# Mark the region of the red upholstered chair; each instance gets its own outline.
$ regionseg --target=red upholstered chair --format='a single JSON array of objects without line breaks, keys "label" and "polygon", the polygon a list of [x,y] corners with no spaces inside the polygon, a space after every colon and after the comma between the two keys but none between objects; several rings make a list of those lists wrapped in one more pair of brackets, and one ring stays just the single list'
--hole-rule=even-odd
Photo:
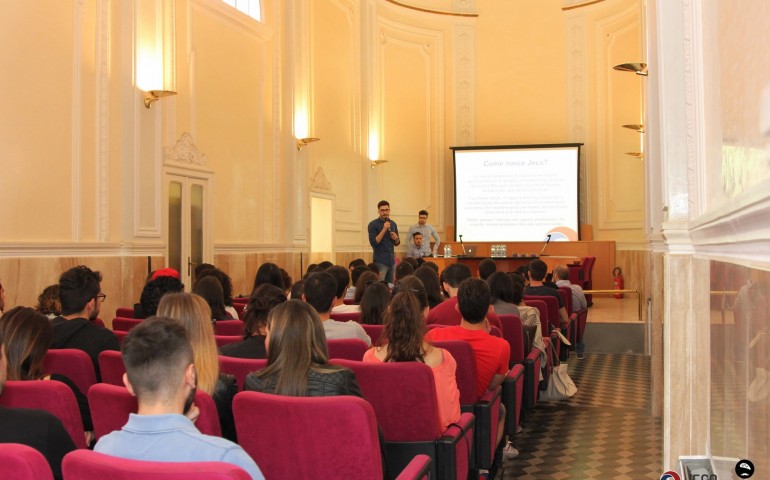
[{"label": "red upholstered chair", "polygon": [[127,332],[144,320],[138,319],[122,317],[114,317],[112,325],[113,331],[123,331]]},{"label": "red upholstered chair", "polygon": [[345,312],[335,313],[333,312],[329,314],[331,318],[338,321],[351,321],[360,322],[360,312]]},{"label": "red upholstered chair", "polygon": [[[137,413],[138,409],[137,399],[129,393],[126,388],[105,384],[95,384],[88,392],[88,399],[94,425],[94,433],[97,439],[115,430],[119,430],[127,423],[130,413]],[[218,414],[213,399],[205,392],[197,391],[195,397],[195,404],[200,410],[200,414],[195,424],[199,431],[208,435],[221,436],[221,429]]]},{"label": "red upholstered chair", "polygon": [[234,297],[233,299],[233,303],[239,303],[244,305],[248,304],[249,300],[249,298],[248,296],[245,296],[241,297]]},{"label": "red upholstered chair", "polygon": [[[524,358],[523,330],[521,320],[517,315],[499,315],[503,328],[503,338],[509,343],[511,350],[511,369],[503,384],[503,402],[506,406],[507,412],[515,412],[506,416],[506,433],[514,435],[520,423],[521,412],[525,395],[533,396],[538,388],[538,382],[533,380],[539,378],[534,374],[539,371],[540,363],[540,350],[533,348],[528,356]],[[528,376],[526,370],[531,370]]]},{"label": "red upholstered chair", "polygon": [[376,325],[360,324],[364,329],[371,339],[372,345],[376,345],[382,333],[384,326],[382,325]]},{"label": "red upholstered chair", "polygon": [[123,387],[123,375],[125,372],[125,366],[122,359],[121,352],[109,350],[100,352],[98,359],[102,379],[102,383]]},{"label": "red upholstered chair", "polygon": [[458,421],[441,433],[438,418],[438,410],[433,373],[427,365],[417,362],[391,363],[374,363],[345,360],[333,360],[332,362],[352,369],[365,397],[374,409],[378,424],[384,437],[389,472],[400,472],[417,454],[429,455],[433,461],[431,478],[445,480],[467,479],[473,450],[474,418],[471,413],[462,413]]},{"label": "red upholstered chair", "polygon": [[[592,290],[592,272],[596,259],[593,255],[588,257],[583,257],[581,263],[583,267],[582,278],[583,282],[581,287],[585,290]],[[587,293],[586,298],[589,307],[592,305],[592,295],[588,294]]]},{"label": "red upholstered chair", "polygon": [[574,312],[575,316],[575,320],[571,326],[570,333],[571,334],[569,338],[573,345],[576,345],[578,341],[582,340],[586,326],[588,309],[584,308]]},{"label": "red upholstered chair", "polygon": [[[546,303],[545,318],[548,318],[548,330],[543,332],[543,337],[550,337],[556,355],[560,357],[561,353],[561,341],[555,334],[551,335],[550,331],[554,328],[561,328],[561,324],[558,301],[555,297],[549,296],[529,296],[525,295],[524,298],[525,304],[529,305],[528,300],[538,300]],[[540,309],[541,317],[541,324],[542,326],[543,311]],[[551,370],[550,363],[549,365],[549,373]]]},{"label": "red upholstered chair", "polygon": [[134,308],[130,307],[118,307],[116,310],[115,317],[130,318],[134,318],[135,312]]},{"label": "red upholstered chair", "polygon": [[53,480],[53,475],[50,467],[44,456],[40,452],[29,446],[15,443],[4,443],[0,449],[0,466],[2,466],[3,478],[18,479]]},{"label": "red upholstered chair", "polygon": [[239,391],[243,390],[244,382],[246,377],[249,373],[263,369],[267,366],[267,359],[246,359],[219,355],[220,370],[224,373],[230,374],[236,376],[236,381]]},{"label": "red upholstered chair", "polygon": [[243,326],[244,322],[240,320],[217,320],[213,326],[215,335],[230,336],[243,335]]},{"label": "red upholstered chair", "polygon": [[348,299],[347,298],[343,300],[343,303],[346,305],[354,305],[355,303],[355,299],[352,298]]},{"label": "red upholstered chair", "polygon": [[243,319],[244,314],[244,310],[247,304],[248,303],[235,302],[234,300],[233,304],[233,308],[235,309],[239,319]]},{"label": "red upholstered chair", "polygon": [[[353,396],[321,397],[288,397],[248,391],[237,393],[233,403],[234,416],[239,443],[258,465],[266,478],[284,479],[295,478],[332,479],[343,478],[382,479],[382,466],[376,420],[371,406],[363,399]],[[309,431],[323,433],[322,441],[315,435]],[[329,445],[334,445],[332,453],[329,449]]]},{"label": "red upholstered chair", "polygon": [[63,425],[70,435],[77,448],[87,448],[83,425],[75,396],[70,388],[63,383],[57,381],[31,380],[29,381],[8,381],[0,398],[0,406],[45,410],[60,419]]},{"label": "red upholstered chair", "polygon": [[572,290],[567,286],[559,286],[558,290],[561,296],[567,312],[568,316],[573,313],[573,309]]},{"label": "red upholstered chair", "polygon": [[243,335],[215,335],[215,340],[217,347],[222,347],[222,346],[243,341],[244,340]]},{"label": "red upholstered chair", "polygon": [[233,464],[221,462],[155,462],[132,460],[114,457],[91,451],[84,450],[72,452],[66,455],[63,461],[63,475],[66,480],[91,480],[98,479],[121,480],[251,480],[250,475],[244,470]]},{"label": "red upholstered chair", "polygon": [[47,373],[55,373],[63,375],[70,379],[84,395],[91,386],[97,382],[94,366],[88,354],[81,350],[77,349],[49,349],[46,354],[43,363],[43,371]]},{"label": "red upholstered chair", "polygon": [[116,336],[118,340],[121,345],[128,334],[128,332],[124,331],[113,330],[113,332]]},{"label": "red upholstered chair", "polygon": [[456,379],[460,395],[461,411],[472,412],[476,418],[475,425],[475,467],[488,470],[492,467],[497,447],[497,438],[500,407],[502,400],[502,386],[492,391],[488,390],[480,399],[476,393],[477,374],[474,353],[470,343],[458,340],[433,341],[434,346],[446,349],[454,358],[457,364]]},{"label": "red upholstered chair", "polygon": [[356,338],[347,338],[345,339],[333,339],[327,340],[327,345],[329,356],[329,358],[354,360],[358,361],[362,360],[365,352],[369,348],[364,341]]}]

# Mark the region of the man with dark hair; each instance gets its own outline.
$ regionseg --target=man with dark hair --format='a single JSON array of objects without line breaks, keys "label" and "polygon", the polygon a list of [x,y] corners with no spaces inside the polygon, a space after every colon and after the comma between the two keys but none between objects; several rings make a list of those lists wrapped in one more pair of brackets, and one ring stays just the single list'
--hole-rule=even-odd
[{"label": "man with dark hair", "polygon": [[334,265],[325,271],[330,274],[335,278],[337,285],[336,296],[334,300],[331,312],[335,313],[356,312],[360,310],[358,305],[346,305],[344,301],[350,282],[350,278],[349,271],[343,267]]},{"label": "man with dark hair", "polygon": [[[184,285],[179,279],[172,276],[158,276],[146,284],[143,288],[140,297],[139,309],[135,309],[134,318],[147,318],[155,315],[161,299],[166,293],[177,293],[184,290]],[[202,277],[198,279],[199,281],[203,278],[209,277],[214,270],[204,270]]]},{"label": "man with dark hair", "polygon": [[406,258],[422,258],[423,256],[427,256],[423,250],[423,237],[421,232],[417,231],[410,235],[410,241],[407,247]]},{"label": "man with dark hair", "polygon": [[402,261],[396,266],[395,273],[395,280],[396,282],[401,279],[410,275],[413,275],[414,269],[410,262]]},{"label": "man with dark hair", "polygon": [[[566,286],[570,288],[572,292],[572,298],[573,312],[587,308],[587,300],[581,286],[572,284],[569,279],[569,268],[564,265],[557,265],[554,269],[554,274],[555,284],[558,286]],[[576,351],[576,357],[581,360],[585,358],[585,345],[582,339],[577,342],[575,347]]]},{"label": "man with dark hair", "polygon": [[362,259],[360,257],[349,262],[348,269],[352,272],[355,268],[360,267],[364,267],[366,266],[366,262]]},{"label": "man with dark hair", "polygon": [[390,206],[387,201],[383,200],[377,204],[379,216],[368,224],[368,232],[369,242],[373,249],[374,261],[378,268],[380,279],[392,284],[394,280],[394,276],[395,254],[394,247],[400,245],[400,240],[396,223],[390,219]]},{"label": "man with dark hair", "polygon": [[97,380],[101,381],[98,359],[99,353],[106,350],[119,350],[119,343],[114,333],[108,329],[95,325],[91,321],[97,318],[102,303],[107,296],[101,292],[100,283],[102,278],[100,273],[93,271],[86,266],[77,266],[63,273],[59,280],[59,294],[62,306],[62,313],[51,321],[54,331],[54,336],[51,348],[57,349],[72,348],[82,350],[88,354],[94,364]]},{"label": "man with dark hair", "polygon": [[524,295],[545,296],[552,296],[557,299],[559,307],[559,313],[562,328],[566,328],[570,322],[563,300],[557,289],[552,288],[544,285],[543,282],[547,273],[547,264],[541,260],[537,259],[530,262],[528,270],[529,285],[524,288]]},{"label": "man with dark hair", "polygon": [[[489,287],[486,282],[480,279],[466,278],[457,289],[458,309],[461,314],[461,321],[459,325],[429,330],[426,336],[427,341],[460,340],[468,342],[473,349],[476,368],[476,393],[478,397],[482,397],[487,389],[494,390],[502,383],[509,370],[510,346],[507,341],[493,336],[488,333],[487,315],[490,310],[490,302],[491,296]],[[507,443],[504,449],[504,459],[509,460],[515,458],[518,454],[517,450]],[[498,445],[502,437],[504,428],[505,410],[502,404],[498,428]]]},{"label": "man with dark hair", "polygon": [[[433,226],[427,224],[428,214],[427,210],[420,210],[418,213],[418,223],[410,227],[409,232],[410,243],[417,247],[414,235],[415,233],[419,232],[421,236],[421,242],[419,246],[421,254],[420,257],[427,257],[433,254],[437,254],[440,243],[440,238],[437,232]],[[432,237],[435,242],[431,253],[430,241]]]},{"label": "man with dark hair", "polygon": [[490,258],[486,258],[481,260],[478,267],[479,277],[483,280],[487,280],[490,275],[496,272],[496,265],[495,261]]},{"label": "man with dark hair", "polygon": [[[56,479],[62,479],[61,463],[64,456],[71,451],[76,449],[74,442],[60,420],[47,411],[19,408],[9,408],[0,406],[0,444],[7,443],[14,443],[26,445],[40,452],[46,459]],[[7,372],[5,351],[0,337],[0,397],[7,381]]]},{"label": "man with dark hair", "polygon": [[[430,310],[426,320],[427,324],[457,325],[461,324],[462,315],[458,309],[458,300],[457,296],[459,287],[464,280],[471,278],[471,272],[469,267],[464,264],[456,263],[450,265],[442,271],[443,276],[442,285],[444,289],[448,294],[449,298],[434,308]],[[490,324],[497,327],[502,333],[502,325],[498,316],[494,313],[494,309],[490,309],[487,315],[487,318]]]},{"label": "man with dark hair", "polygon": [[123,342],[122,356],[126,369],[123,380],[130,393],[138,398],[138,412],[130,415],[128,421],[122,430],[113,432],[101,438],[93,449],[98,452],[127,459],[150,461],[185,462],[218,461],[233,464],[247,471],[253,479],[264,479],[262,473],[248,454],[238,445],[225,439],[201,434],[193,423],[200,412],[193,403],[197,385],[196,371],[193,362],[193,352],[185,327],[179,322],[167,317],[151,317],[132,329]]},{"label": "man with dark hair", "polygon": [[337,291],[337,281],[329,272],[316,272],[306,278],[302,300],[314,307],[322,322],[327,339],[356,338],[363,340],[370,347],[371,339],[360,324],[354,321],[342,322],[331,319],[330,315]]},{"label": "man with dark hair", "polygon": [[348,289],[345,296],[345,300],[354,300],[356,291],[356,287],[355,286],[361,274],[368,270],[365,264],[362,266],[360,265],[355,267],[351,272],[351,285]]}]

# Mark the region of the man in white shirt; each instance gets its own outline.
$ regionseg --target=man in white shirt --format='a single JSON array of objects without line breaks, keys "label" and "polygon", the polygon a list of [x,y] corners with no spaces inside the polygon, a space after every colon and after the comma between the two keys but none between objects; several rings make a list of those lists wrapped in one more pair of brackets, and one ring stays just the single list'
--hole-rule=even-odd
[{"label": "man in white shirt", "polygon": [[[431,256],[431,253],[435,254],[438,252],[438,247],[440,244],[440,239],[438,234],[434,227],[427,224],[428,213],[425,209],[418,212],[418,223],[410,227],[408,236],[410,240],[410,245],[412,245],[413,233],[418,232],[421,234],[423,243],[421,247],[422,257],[427,257]],[[432,252],[430,246],[430,240],[432,237],[435,241]]]},{"label": "man in white shirt", "polygon": [[329,272],[318,272],[310,275],[305,281],[304,291],[302,295],[302,300],[314,307],[318,313],[323,325],[327,340],[331,339],[356,338],[365,342],[367,346],[371,346],[371,339],[360,324],[354,321],[342,322],[331,319],[330,315],[337,291],[337,281]]}]

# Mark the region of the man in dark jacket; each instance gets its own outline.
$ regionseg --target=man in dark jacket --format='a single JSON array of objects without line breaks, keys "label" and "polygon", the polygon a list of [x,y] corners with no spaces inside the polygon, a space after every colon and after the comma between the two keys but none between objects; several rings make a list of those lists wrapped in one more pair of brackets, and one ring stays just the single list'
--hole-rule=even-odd
[{"label": "man in dark jacket", "polygon": [[77,266],[63,273],[59,280],[59,293],[62,306],[62,314],[51,321],[54,328],[54,338],[51,348],[57,349],[70,348],[82,350],[90,356],[93,363],[98,381],[101,381],[98,359],[99,353],[106,350],[119,350],[120,346],[117,338],[112,331],[92,323],[97,317],[102,303],[107,296],[101,292],[100,283],[102,278],[100,273],[96,272],[85,266]]}]

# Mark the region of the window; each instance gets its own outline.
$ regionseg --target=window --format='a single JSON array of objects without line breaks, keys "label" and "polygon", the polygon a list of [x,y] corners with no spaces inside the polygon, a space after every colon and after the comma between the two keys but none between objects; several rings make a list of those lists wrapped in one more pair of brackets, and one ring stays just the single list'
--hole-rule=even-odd
[{"label": "window", "polygon": [[261,14],[261,7],[260,0],[223,0],[224,3],[253,18],[256,20],[261,22],[262,19]]}]

